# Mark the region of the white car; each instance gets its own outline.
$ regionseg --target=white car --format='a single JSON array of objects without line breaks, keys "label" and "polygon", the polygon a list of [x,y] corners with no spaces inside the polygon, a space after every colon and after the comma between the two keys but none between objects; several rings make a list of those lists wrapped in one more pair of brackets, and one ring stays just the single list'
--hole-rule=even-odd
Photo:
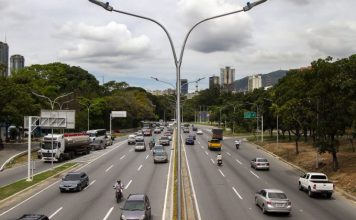
[{"label": "white car", "polygon": [[135,151],[146,151],[146,147],[145,142],[136,142],[135,149]]},{"label": "white car", "polygon": [[253,160],[252,158],[250,165],[251,163],[251,167],[257,170],[258,169],[262,169],[269,170],[270,168],[270,166],[268,160],[264,158],[254,158]]},{"label": "white car", "polygon": [[198,129],[196,133],[198,135],[203,135],[203,131],[199,129]]},{"label": "white car", "polygon": [[133,135],[129,135],[128,138],[128,144],[130,145],[131,144],[135,144],[136,142],[136,135],[132,134]]}]

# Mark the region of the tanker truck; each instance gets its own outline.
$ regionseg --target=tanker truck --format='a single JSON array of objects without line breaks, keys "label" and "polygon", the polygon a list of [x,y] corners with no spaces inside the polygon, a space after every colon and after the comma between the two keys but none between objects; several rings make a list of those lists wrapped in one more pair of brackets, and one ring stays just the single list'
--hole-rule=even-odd
[{"label": "tanker truck", "polygon": [[[71,159],[78,155],[83,154],[89,154],[91,149],[90,144],[90,140],[89,136],[85,133],[67,133],[65,134],[50,134],[46,135],[41,141],[41,147],[42,161],[62,161],[67,159]],[[52,148],[52,138],[53,140],[53,151]]]}]

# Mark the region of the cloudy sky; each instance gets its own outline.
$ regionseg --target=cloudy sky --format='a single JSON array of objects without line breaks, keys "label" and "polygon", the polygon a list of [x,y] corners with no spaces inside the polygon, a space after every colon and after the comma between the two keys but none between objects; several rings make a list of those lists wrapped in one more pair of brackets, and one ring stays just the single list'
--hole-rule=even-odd
[{"label": "cloudy sky", "polygon": [[[152,76],[173,83],[175,82],[175,67],[171,47],[165,33],[154,23],[122,14],[107,11],[85,0],[0,0],[0,41],[4,41],[6,35],[11,54],[20,54],[26,57],[26,65],[59,62],[80,66],[96,76],[100,82],[109,80],[124,81],[133,86],[138,86],[148,89],[163,89],[169,86],[149,79]],[[308,66],[312,60],[329,56],[336,58],[348,57],[356,52],[356,0],[270,0],[249,11],[236,14],[206,22],[200,25],[190,34],[185,50],[181,70],[181,77],[193,81],[201,77],[207,77],[198,86],[205,89],[208,85],[208,76],[219,75],[219,69],[225,66],[232,66],[236,71],[235,79],[258,73],[262,74],[281,69],[288,69]],[[187,31],[196,23],[203,19],[220,14],[239,10],[246,4],[245,0],[110,0],[111,5],[116,9],[152,18],[163,24],[170,34],[178,57]]]}]

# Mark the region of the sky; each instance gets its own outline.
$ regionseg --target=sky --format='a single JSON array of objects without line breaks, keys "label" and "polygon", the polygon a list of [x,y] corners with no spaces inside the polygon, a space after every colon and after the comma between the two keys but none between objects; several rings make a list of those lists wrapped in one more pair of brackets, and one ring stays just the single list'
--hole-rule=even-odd
[{"label": "sky", "polygon": [[[176,69],[172,48],[164,31],[155,23],[120,13],[110,12],[85,0],[0,0],[0,40],[9,44],[9,55],[20,54],[25,57],[25,65],[61,62],[74,66],[79,66],[96,76],[100,83],[112,80],[124,81],[133,86],[138,86],[150,90],[170,88],[170,85],[152,80],[151,76],[173,84],[176,80]],[[344,58],[356,53],[356,0],[269,0],[246,12],[241,12],[205,22],[196,27],[190,34],[185,47],[181,67],[181,78],[193,81],[206,76],[199,84],[200,89],[208,88],[209,76],[220,75],[220,69],[229,66],[235,69],[235,80],[249,75],[263,74],[282,69],[285,70],[309,66],[313,60],[330,56],[336,58]],[[247,4],[245,0],[112,0],[109,3],[117,10],[139,15],[153,19],[162,24],[169,33],[177,59],[179,59],[185,37],[189,29],[198,22],[206,18],[239,10]],[[195,90],[195,85],[189,84],[189,91]]]}]

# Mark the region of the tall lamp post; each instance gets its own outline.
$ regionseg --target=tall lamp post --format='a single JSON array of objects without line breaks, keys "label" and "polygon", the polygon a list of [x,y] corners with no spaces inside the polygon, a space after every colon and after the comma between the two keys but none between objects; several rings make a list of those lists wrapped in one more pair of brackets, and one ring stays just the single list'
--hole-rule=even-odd
[{"label": "tall lamp post", "polygon": [[94,104],[90,103],[91,102],[86,103],[82,103],[80,102],[78,103],[86,107],[87,109],[87,130],[90,130],[90,108],[97,104],[98,103]]},{"label": "tall lamp post", "polygon": [[166,29],[162,24],[155,20],[151,18],[146,17],[123,11],[114,9],[108,2],[106,3],[96,0],[88,0],[91,2],[102,7],[108,11],[112,11],[123,14],[131,16],[150,21],[158,25],[165,33],[168,38],[171,48],[173,54],[174,62],[176,69],[176,79],[177,101],[176,105],[177,119],[177,127],[178,125],[177,134],[178,160],[178,164],[177,168],[178,170],[178,176],[177,185],[178,183],[177,192],[177,219],[181,220],[181,211],[180,207],[181,201],[181,147],[180,132],[181,134],[180,127],[180,94],[181,92],[180,71],[182,63],[185,46],[187,42],[189,36],[195,27],[204,22],[221,17],[234,14],[252,9],[254,7],[267,1],[268,0],[259,0],[252,3],[249,3],[240,10],[235,11],[207,18],[200,21],[195,24],[187,33],[184,40],[180,53],[180,56],[178,60],[173,42],[170,35]]},{"label": "tall lamp post", "polygon": [[[53,100],[46,96],[38,94],[34,92],[31,93],[41,98],[47,99],[49,102],[51,106],[51,110],[53,111],[54,110],[54,106],[56,102],[58,105],[57,100],[59,99],[67,96],[73,93],[73,92],[68,93],[57,97]],[[51,155],[52,157],[51,162],[51,166],[53,170],[53,127],[51,127]]]}]

